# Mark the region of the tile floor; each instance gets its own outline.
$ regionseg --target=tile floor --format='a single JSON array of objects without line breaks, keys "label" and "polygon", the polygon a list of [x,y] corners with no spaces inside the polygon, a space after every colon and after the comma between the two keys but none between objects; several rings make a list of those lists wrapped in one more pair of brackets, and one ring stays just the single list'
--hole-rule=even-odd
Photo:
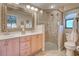
[{"label": "tile floor", "polygon": [[65,50],[61,51],[58,51],[57,48],[57,44],[55,44],[51,42],[46,42],[45,46],[46,44],[45,49],[47,49],[43,52],[39,52],[38,54],[35,55],[38,56],[65,56]]},{"label": "tile floor", "polygon": [[65,51],[60,51],[60,52],[56,50],[52,50],[50,51],[46,51],[38,53],[36,56],[65,56]]}]

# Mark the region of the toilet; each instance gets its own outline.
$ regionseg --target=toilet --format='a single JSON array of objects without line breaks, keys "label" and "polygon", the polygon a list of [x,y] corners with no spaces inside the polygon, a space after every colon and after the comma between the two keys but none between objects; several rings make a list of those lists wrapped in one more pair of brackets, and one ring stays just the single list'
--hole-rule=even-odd
[{"label": "toilet", "polygon": [[65,49],[66,47],[66,55],[69,56],[74,56],[74,52],[77,48],[76,47],[76,43],[78,39],[77,32],[73,29],[71,33],[66,33],[66,38],[67,40],[64,44]]},{"label": "toilet", "polygon": [[75,55],[78,56],[79,56],[79,44],[77,47],[76,45]]},{"label": "toilet", "polygon": [[73,50],[77,49],[76,48],[76,44],[73,42],[65,42],[64,46],[68,49]]},{"label": "toilet", "polygon": [[76,49],[76,44],[73,42],[65,42],[64,47],[65,45],[66,51],[66,56],[74,56],[74,52]]}]

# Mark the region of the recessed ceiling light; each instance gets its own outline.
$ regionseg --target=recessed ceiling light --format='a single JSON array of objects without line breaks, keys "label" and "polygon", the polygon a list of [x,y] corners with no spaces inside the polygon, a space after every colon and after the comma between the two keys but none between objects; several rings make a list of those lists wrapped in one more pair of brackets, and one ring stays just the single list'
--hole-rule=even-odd
[{"label": "recessed ceiling light", "polygon": [[30,9],[30,5],[26,5],[26,8],[29,9]]},{"label": "recessed ceiling light", "polygon": [[31,7],[31,10],[34,10],[34,7]]},{"label": "recessed ceiling light", "polygon": [[43,10],[40,10],[40,13],[43,13]]},{"label": "recessed ceiling light", "polygon": [[38,11],[38,8],[35,8],[35,11]]},{"label": "recessed ceiling light", "polygon": [[54,8],[54,5],[51,5],[51,8]]}]

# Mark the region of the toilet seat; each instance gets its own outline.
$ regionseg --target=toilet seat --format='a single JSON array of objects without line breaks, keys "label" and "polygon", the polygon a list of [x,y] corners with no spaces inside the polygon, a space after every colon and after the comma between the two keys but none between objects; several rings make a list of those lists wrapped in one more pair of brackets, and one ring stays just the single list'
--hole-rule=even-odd
[{"label": "toilet seat", "polygon": [[64,47],[65,45],[65,48],[73,50],[77,49],[76,48],[76,44],[73,42],[65,42]]}]

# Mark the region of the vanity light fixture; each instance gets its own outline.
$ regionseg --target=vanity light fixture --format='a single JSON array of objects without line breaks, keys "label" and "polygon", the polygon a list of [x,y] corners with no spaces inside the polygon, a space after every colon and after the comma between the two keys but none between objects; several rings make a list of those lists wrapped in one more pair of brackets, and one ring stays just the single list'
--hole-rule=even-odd
[{"label": "vanity light fixture", "polygon": [[30,5],[26,5],[26,8],[29,9],[30,9]]},{"label": "vanity light fixture", "polygon": [[38,11],[38,8],[35,8],[35,11]]},{"label": "vanity light fixture", "polygon": [[40,10],[40,13],[43,13],[43,10]]}]

